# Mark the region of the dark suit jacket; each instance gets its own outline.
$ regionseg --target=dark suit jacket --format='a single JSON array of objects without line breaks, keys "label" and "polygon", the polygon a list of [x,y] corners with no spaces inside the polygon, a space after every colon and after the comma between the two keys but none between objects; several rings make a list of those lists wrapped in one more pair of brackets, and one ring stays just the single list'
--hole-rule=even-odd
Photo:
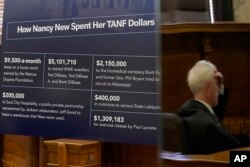
[{"label": "dark suit jacket", "polygon": [[208,154],[225,150],[241,147],[241,144],[227,131],[223,128],[217,117],[208,110],[205,105],[200,102],[196,100],[192,99],[183,104],[179,110],[178,114],[183,120],[185,132],[187,147],[187,151],[183,153],[190,154]]}]

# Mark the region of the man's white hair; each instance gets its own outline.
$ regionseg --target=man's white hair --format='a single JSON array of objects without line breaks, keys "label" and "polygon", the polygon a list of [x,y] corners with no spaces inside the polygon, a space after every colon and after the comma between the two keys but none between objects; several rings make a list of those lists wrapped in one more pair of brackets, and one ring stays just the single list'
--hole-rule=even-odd
[{"label": "man's white hair", "polygon": [[214,73],[217,69],[215,65],[210,62],[205,60],[200,60],[202,61],[199,61],[189,70],[187,79],[189,87],[193,94],[194,94],[200,91],[204,87],[206,83],[212,80],[214,76]]}]

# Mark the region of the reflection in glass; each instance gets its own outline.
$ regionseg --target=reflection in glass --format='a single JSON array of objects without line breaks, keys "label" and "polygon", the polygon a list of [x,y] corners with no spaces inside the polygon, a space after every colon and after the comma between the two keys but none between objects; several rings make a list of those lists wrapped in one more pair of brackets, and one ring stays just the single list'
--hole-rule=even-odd
[{"label": "reflection in glass", "polygon": [[163,0],[161,1],[162,5],[162,23],[167,24],[182,22],[210,22],[210,13],[208,0]]},{"label": "reflection in glass", "polygon": [[161,7],[162,13],[161,17],[163,25],[164,24],[173,24],[177,23],[194,22],[209,22],[213,23],[217,21],[233,21],[233,15],[232,0],[162,0],[161,3]]}]

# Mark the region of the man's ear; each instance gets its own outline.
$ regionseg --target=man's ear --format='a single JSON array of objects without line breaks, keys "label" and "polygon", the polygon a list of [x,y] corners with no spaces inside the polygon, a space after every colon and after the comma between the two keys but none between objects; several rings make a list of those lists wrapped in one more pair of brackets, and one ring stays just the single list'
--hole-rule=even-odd
[{"label": "man's ear", "polygon": [[210,93],[211,88],[212,84],[212,82],[210,81],[208,82],[206,82],[201,90],[202,93],[203,91],[203,94],[207,94]]},{"label": "man's ear", "polygon": [[207,92],[211,87],[213,83],[212,81],[209,81],[204,84],[204,90],[205,88]]}]

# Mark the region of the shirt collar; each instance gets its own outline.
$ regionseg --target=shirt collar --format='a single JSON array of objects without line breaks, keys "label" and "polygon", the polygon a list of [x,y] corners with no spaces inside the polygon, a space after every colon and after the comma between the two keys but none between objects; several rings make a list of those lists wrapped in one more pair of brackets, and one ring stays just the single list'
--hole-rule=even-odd
[{"label": "shirt collar", "polygon": [[211,106],[205,102],[197,99],[194,99],[200,102],[205,105],[205,106],[210,112],[210,113],[214,115],[215,114]]}]

